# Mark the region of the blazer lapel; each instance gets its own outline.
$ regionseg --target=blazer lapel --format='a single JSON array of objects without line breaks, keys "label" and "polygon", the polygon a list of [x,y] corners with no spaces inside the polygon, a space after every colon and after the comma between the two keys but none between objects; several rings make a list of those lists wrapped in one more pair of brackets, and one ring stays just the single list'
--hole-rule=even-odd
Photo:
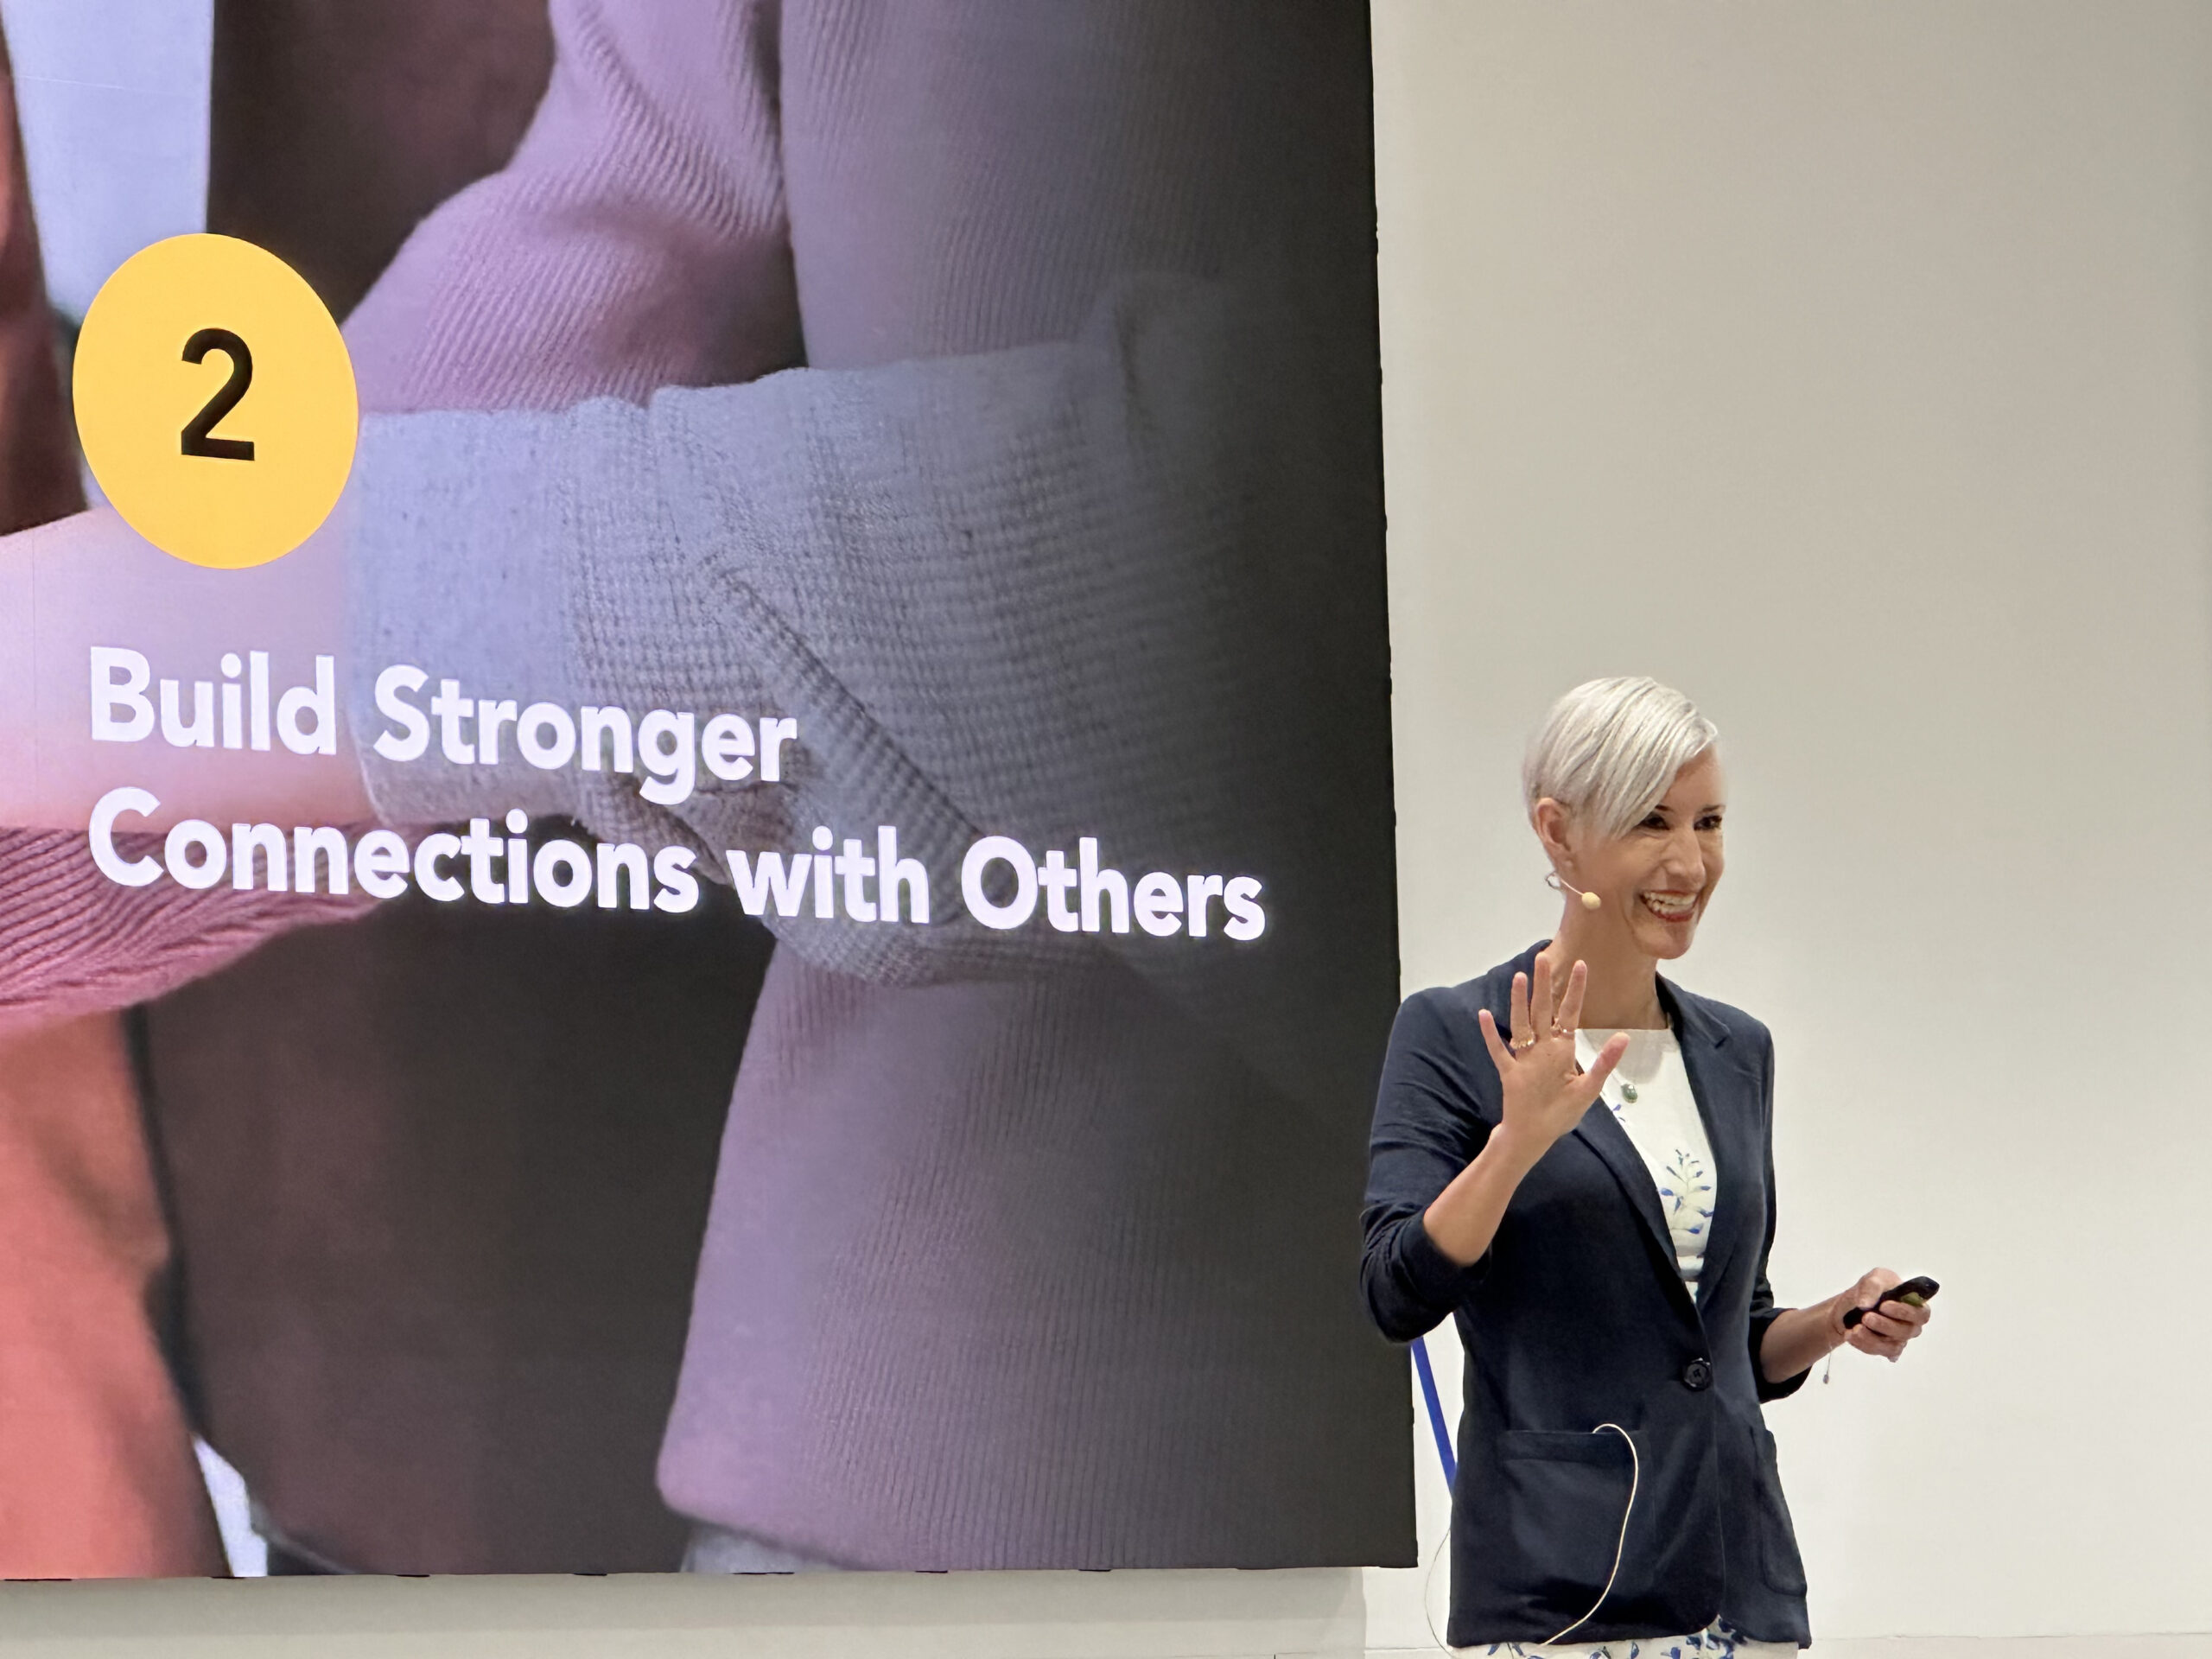
[{"label": "blazer lapel", "polygon": [[1589,1109],[1572,1133],[1598,1155],[1614,1177],[1661,1256],[1664,1268],[1663,1278],[1687,1295],[1676,1267],[1674,1245],[1662,1211],[1656,1186],[1649,1169],[1602,1098]]},{"label": "blazer lapel", "polygon": [[1698,1300],[1701,1306],[1719,1284],[1743,1235],[1747,1212],[1745,1180],[1757,1179],[1760,1166],[1749,1131],[1757,1119],[1754,1080],[1748,1076],[1725,1028],[1662,976],[1658,989],[1675,1033],[1694,1096],[1714,1158],[1717,1195],[1700,1279]]}]

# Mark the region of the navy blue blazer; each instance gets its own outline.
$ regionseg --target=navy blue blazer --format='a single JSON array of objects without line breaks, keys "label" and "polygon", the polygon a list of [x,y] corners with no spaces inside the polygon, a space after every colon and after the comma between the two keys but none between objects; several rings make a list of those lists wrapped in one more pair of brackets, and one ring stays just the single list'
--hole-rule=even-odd
[{"label": "navy blue blazer", "polygon": [[1747,1638],[1809,1643],[1804,1574],[1760,1402],[1793,1392],[1805,1378],[1764,1382],[1755,1356],[1777,1310],[1766,1274],[1775,1224],[1771,1148],[1772,1041],[1764,1026],[1737,1009],[1657,983],[1715,1159],[1717,1200],[1695,1300],[1681,1281],[1652,1175],[1602,1102],[1548,1151],[1517,1189],[1483,1259],[1461,1268],[1435,1248],[1421,1218],[1427,1205],[1475,1156],[1502,1116],[1501,1086],[1476,1016],[1486,1006],[1506,1034],[1513,974],[1530,970],[1539,945],[1465,985],[1418,992],[1402,1006],[1391,1037],[1371,1135],[1363,1282],[1371,1317],[1390,1339],[1409,1341],[1452,1315],[1468,1356],[1452,1508],[1451,1643],[1546,1640],[1592,1608],[1611,1568],[1632,1475],[1628,1445],[1596,1425],[1614,1422],[1632,1435],[1642,1470],[1616,1586],[1573,1639],[1596,1642],[1700,1631],[1720,1616]]}]

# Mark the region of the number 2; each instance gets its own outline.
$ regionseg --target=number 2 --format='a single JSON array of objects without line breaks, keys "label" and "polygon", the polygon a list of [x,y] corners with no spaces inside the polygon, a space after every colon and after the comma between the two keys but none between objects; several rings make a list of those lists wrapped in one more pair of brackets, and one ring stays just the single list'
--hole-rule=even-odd
[{"label": "number 2", "polygon": [[227,329],[207,327],[194,333],[185,344],[181,359],[191,364],[201,363],[211,350],[222,353],[231,359],[232,372],[224,384],[181,432],[181,449],[183,455],[251,461],[256,453],[253,441],[212,436],[212,429],[240,403],[252,381],[252,363],[250,350],[241,338]]}]

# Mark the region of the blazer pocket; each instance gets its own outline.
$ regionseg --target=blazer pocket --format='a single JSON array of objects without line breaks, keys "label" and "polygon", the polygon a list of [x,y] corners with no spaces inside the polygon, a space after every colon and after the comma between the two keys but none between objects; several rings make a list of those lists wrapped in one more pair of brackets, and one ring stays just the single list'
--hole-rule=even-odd
[{"label": "blazer pocket", "polygon": [[1514,1588],[1529,1596],[1536,1609],[1565,1623],[1587,1612],[1612,1573],[1630,1495],[1633,1460],[1623,1437],[1612,1432],[1513,1430],[1502,1432],[1497,1443],[1503,1487],[1503,1518],[1509,1535],[1499,1554],[1518,1558]]},{"label": "blazer pocket", "polygon": [[1770,1589],[1787,1596],[1803,1596],[1808,1591],[1808,1580],[1779,1477],[1777,1446],[1771,1433],[1761,1424],[1753,1427],[1758,1468],[1758,1531],[1762,1575]]}]

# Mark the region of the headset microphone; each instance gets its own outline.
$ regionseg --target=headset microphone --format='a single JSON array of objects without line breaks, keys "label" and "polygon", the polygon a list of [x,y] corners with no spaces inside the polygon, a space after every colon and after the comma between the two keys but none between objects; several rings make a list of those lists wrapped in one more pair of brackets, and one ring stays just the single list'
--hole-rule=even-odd
[{"label": "headset microphone", "polygon": [[1585,910],[1595,911],[1600,907],[1602,901],[1595,893],[1575,888],[1554,873],[1546,880],[1555,890],[1575,894]]}]

